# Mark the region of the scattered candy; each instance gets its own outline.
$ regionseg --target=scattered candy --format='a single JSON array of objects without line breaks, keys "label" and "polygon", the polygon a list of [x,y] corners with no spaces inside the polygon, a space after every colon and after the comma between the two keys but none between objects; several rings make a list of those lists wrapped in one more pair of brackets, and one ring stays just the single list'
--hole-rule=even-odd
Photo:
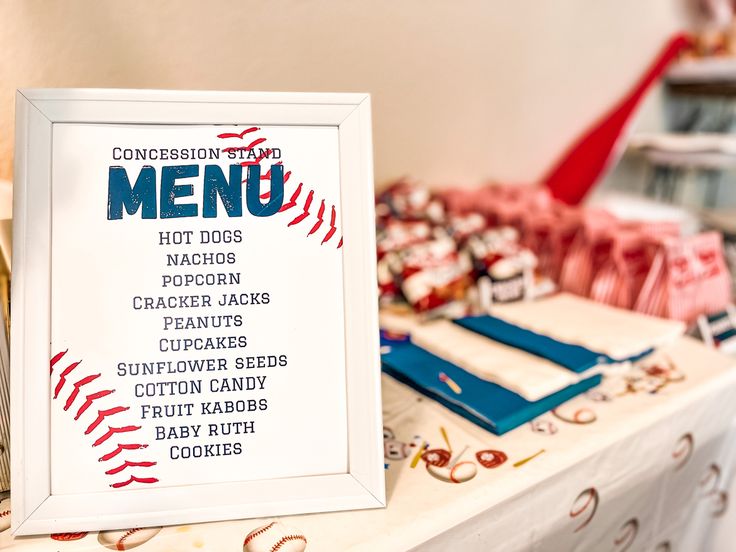
[{"label": "scattered candy", "polygon": [[536,453],[513,464],[514,467],[516,468],[520,467],[539,456],[545,452],[546,452],[545,449],[542,449]]},{"label": "scattered candy", "polygon": [[439,377],[440,381],[446,384],[454,393],[458,394],[462,394],[462,388],[453,380],[443,372],[440,372]]}]

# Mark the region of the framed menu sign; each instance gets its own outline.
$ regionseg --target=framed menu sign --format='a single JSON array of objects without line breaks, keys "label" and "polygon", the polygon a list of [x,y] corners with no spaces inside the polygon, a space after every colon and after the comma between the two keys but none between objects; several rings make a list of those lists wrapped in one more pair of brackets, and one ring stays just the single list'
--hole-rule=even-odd
[{"label": "framed menu sign", "polygon": [[385,504],[384,492],[376,297],[370,109],[368,95],[94,90],[27,90],[18,92],[12,309],[12,527],[16,535],[147,526],[320,511],[379,507]]}]

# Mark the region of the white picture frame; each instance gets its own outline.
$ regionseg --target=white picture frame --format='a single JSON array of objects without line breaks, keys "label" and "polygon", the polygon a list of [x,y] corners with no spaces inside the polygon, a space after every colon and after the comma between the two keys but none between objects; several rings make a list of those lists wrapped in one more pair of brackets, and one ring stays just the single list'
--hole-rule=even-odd
[{"label": "white picture frame", "polygon": [[[19,90],[16,97],[16,129],[12,295],[11,376],[12,534],[23,535],[154,526],[327,511],[385,507],[375,259],[375,244],[370,97],[366,94],[351,94],[65,89]],[[342,249],[344,306],[348,465],[346,473],[274,479],[230,482],[113,490],[104,493],[52,494],[50,429],[52,382],[49,372],[51,316],[53,146],[55,125],[64,123],[103,125],[257,125],[330,126],[338,129],[340,198],[344,244]],[[326,436],[315,435],[315,444]]]}]

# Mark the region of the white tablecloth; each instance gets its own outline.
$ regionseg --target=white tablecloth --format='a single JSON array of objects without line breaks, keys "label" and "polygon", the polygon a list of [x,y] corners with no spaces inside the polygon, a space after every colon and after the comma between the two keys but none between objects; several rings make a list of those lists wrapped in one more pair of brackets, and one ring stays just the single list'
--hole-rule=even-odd
[{"label": "white tablecloth", "polygon": [[[484,551],[656,550],[660,552],[716,550],[715,534],[719,543],[736,543],[736,526],[722,527],[728,517],[728,495],[736,462],[736,432],[731,425],[736,413],[736,370],[730,368],[734,360],[720,355],[685,337],[663,351],[687,377],[682,381],[669,383],[655,394],[625,388],[620,381],[610,380],[602,389],[577,398],[557,410],[500,437],[490,434],[384,375],[384,422],[400,442],[427,441],[430,448],[448,448],[439,428],[444,428],[454,454],[468,447],[461,459],[476,463],[477,476],[463,483],[444,482],[429,474],[422,459],[412,468],[415,447],[406,446],[407,459],[387,461],[387,509],[284,517],[280,520],[305,534],[310,551]],[[142,552],[240,551],[245,534],[270,520],[246,520],[165,528],[138,549]],[[7,530],[0,534],[0,546],[13,551],[104,551],[95,532],[76,540],[61,542],[45,536],[13,540]],[[487,449],[504,451],[509,460],[494,469],[483,468],[474,457],[476,452]],[[567,422],[577,413],[580,421],[596,420],[585,424]],[[315,447],[330,436],[315,434]],[[309,451],[294,451],[294,461]]]}]

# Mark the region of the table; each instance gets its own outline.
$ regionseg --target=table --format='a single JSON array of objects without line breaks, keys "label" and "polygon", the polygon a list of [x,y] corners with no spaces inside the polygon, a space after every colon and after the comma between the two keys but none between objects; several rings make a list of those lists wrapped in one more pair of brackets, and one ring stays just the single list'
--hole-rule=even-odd
[{"label": "table", "polygon": [[[608,377],[602,386],[499,438],[489,433],[384,375],[383,384],[384,424],[406,448],[390,443],[409,454],[405,459],[386,461],[388,508],[381,510],[319,514],[285,517],[280,520],[305,534],[310,551],[484,551],[639,550],[676,551],[707,550],[728,515],[729,490],[736,461],[736,430],[731,426],[736,414],[736,372],[733,359],[714,352],[687,336],[661,350],[661,360],[671,359],[686,379],[668,382],[655,393],[645,391],[650,382],[627,383],[622,375]],[[246,534],[269,520],[243,520],[165,528],[138,549],[142,552],[239,551]],[[415,435],[432,449],[447,448],[440,427],[445,430],[454,454],[468,447],[461,459],[476,463],[477,476],[463,483],[444,482],[430,475],[423,460],[411,467],[417,448],[409,446]],[[12,539],[7,530],[0,534],[0,548],[12,551],[104,551],[95,532],[71,542],[52,541],[48,536]],[[481,467],[474,454],[489,449],[503,451],[509,460],[494,468]],[[315,434],[315,451],[294,451],[294,460],[319,450],[319,443],[330,436]]]}]

